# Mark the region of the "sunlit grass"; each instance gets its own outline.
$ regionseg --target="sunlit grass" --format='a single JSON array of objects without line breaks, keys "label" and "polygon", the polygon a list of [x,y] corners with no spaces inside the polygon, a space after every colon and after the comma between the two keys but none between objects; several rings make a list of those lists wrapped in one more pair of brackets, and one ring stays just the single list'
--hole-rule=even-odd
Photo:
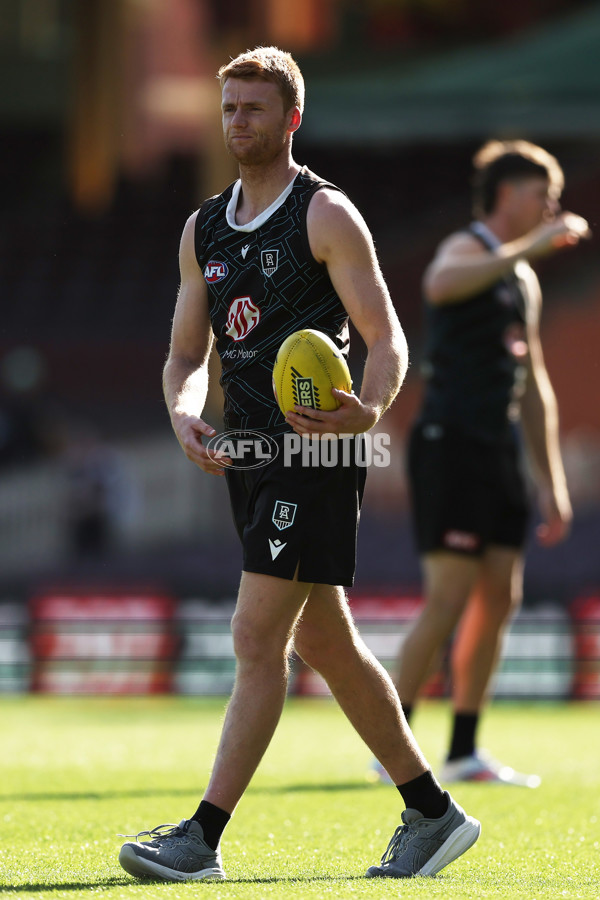
[{"label": "sunlit grass", "polygon": [[[397,882],[364,880],[365,868],[377,862],[399,820],[402,804],[396,789],[368,783],[369,753],[330,700],[289,700],[274,741],[224,835],[222,850],[228,882],[167,884],[132,880],[118,865],[119,833],[130,833],[192,815],[207,780],[226,701],[195,698],[57,698],[28,696],[0,698],[0,820],[1,826],[0,891],[39,898],[76,897],[101,892],[104,897],[182,897],[205,890],[212,898],[306,897],[531,898],[597,898],[600,894],[600,709],[598,705],[494,704],[483,722],[483,743],[496,755],[520,770],[540,773],[544,781],[538,790],[461,784],[452,791],[458,801],[483,822],[482,836],[475,848],[435,878]],[[435,769],[446,744],[450,718],[445,704],[429,702],[421,706],[414,721],[415,733]]]}]

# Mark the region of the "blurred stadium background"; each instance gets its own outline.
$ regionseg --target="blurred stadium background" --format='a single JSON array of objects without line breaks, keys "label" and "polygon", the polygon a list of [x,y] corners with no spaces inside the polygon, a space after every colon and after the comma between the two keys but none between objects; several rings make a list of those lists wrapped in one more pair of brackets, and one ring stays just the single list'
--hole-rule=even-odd
[{"label": "blurred stadium background", "polygon": [[[354,603],[362,627],[381,657],[390,660],[419,595],[419,570],[410,535],[403,468],[404,436],[418,403],[421,326],[420,276],[437,243],[445,234],[469,220],[469,162],[474,149],[488,137],[523,137],[542,144],[559,158],[566,172],[565,206],[589,219],[595,239],[539,267],[546,300],[542,339],[561,410],[562,442],[575,511],[572,537],[552,552],[529,547],[524,611],[513,626],[496,688],[498,696],[600,697],[600,404],[598,400],[600,328],[600,2],[565,0],[284,0],[0,0],[0,154],[2,186],[0,229],[0,690],[140,690],[227,691],[234,671],[226,621],[242,563],[222,481],[203,476],[182,456],[162,402],[161,380],[178,280],[177,253],[182,224],[204,197],[221,190],[236,174],[222,149],[216,69],[224,60],[257,43],[275,43],[293,52],[306,76],[307,106],[294,157],[345,189],[367,218],[412,352],[412,368],[401,396],[382,424],[394,437],[394,465],[371,471],[362,523]],[[206,416],[219,428],[220,392],[215,378]],[[299,673],[297,690],[320,691],[320,685]],[[359,372],[364,352],[355,340],[351,365]],[[443,677],[431,689],[444,692]]]}]

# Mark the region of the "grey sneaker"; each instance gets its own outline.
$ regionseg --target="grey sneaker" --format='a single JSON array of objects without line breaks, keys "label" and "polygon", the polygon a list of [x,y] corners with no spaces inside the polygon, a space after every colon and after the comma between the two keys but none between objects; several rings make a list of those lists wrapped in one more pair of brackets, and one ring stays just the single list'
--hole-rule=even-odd
[{"label": "grey sneaker", "polygon": [[461,807],[446,793],[449,803],[448,811],[440,819],[426,819],[418,810],[406,809],[402,814],[403,825],[397,828],[381,860],[381,865],[370,867],[366,873],[366,877],[384,877],[405,878],[415,876],[433,876],[469,849],[478,839],[481,829],[479,821],[467,815]]},{"label": "grey sneaker", "polygon": [[[137,877],[154,877],[169,881],[206,880],[225,880],[219,849],[214,851],[205,843],[202,828],[198,823],[192,820],[182,820],[179,825],[162,825],[149,831],[140,832],[134,841],[123,844],[119,856],[119,862],[125,871]],[[139,838],[146,835],[152,840],[140,843]]]},{"label": "grey sneaker", "polygon": [[476,751],[473,755],[453,760],[448,760],[444,763],[439,776],[441,781],[448,783],[463,782],[495,783],[532,788],[537,788],[541,783],[540,777],[536,775],[528,775],[517,772],[511,767],[503,765],[496,761],[485,751]]}]

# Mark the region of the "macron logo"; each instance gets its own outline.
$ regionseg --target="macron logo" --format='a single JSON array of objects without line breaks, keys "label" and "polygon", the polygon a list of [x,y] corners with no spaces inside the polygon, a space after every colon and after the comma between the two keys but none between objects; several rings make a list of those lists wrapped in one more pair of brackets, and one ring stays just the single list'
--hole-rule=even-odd
[{"label": "macron logo", "polygon": [[248,244],[241,248],[241,254],[243,259],[245,260],[247,254],[250,247],[250,244]]},{"label": "macron logo", "polygon": [[274,542],[269,539],[269,544],[271,552],[272,560],[274,561],[282,550],[283,550],[288,543],[282,543],[278,538]]}]

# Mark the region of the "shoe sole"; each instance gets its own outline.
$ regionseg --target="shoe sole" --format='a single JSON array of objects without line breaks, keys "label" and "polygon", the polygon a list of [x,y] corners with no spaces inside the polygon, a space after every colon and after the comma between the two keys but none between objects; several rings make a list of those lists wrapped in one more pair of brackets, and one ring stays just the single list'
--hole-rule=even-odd
[{"label": "shoe sole", "polygon": [[225,874],[223,870],[216,867],[202,869],[196,872],[183,872],[171,869],[137,855],[130,846],[125,845],[121,849],[119,856],[119,862],[122,868],[131,875],[142,878],[155,877],[163,880],[181,882],[191,880],[199,880],[220,881],[225,880]]},{"label": "shoe sole", "polygon": [[418,876],[434,876],[445,867],[467,851],[479,838],[481,830],[481,825],[478,820],[468,816],[467,819],[462,825],[455,829],[440,848],[416,874]]},{"label": "shoe sole", "polygon": [[501,775],[491,772],[481,772],[470,775],[460,776],[445,776],[442,772],[440,775],[440,781],[445,784],[453,784],[462,783],[500,785],[515,787],[522,787],[530,789],[535,789],[541,785],[541,778],[536,775],[520,775],[516,773],[502,777]]},{"label": "shoe sole", "polygon": [[472,775],[452,776],[448,777],[442,773],[439,780],[445,784],[503,784],[509,787],[518,787],[535,788],[540,786],[542,779],[537,775],[518,775],[516,772],[512,775],[499,775],[494,772],[477,772]]}]

